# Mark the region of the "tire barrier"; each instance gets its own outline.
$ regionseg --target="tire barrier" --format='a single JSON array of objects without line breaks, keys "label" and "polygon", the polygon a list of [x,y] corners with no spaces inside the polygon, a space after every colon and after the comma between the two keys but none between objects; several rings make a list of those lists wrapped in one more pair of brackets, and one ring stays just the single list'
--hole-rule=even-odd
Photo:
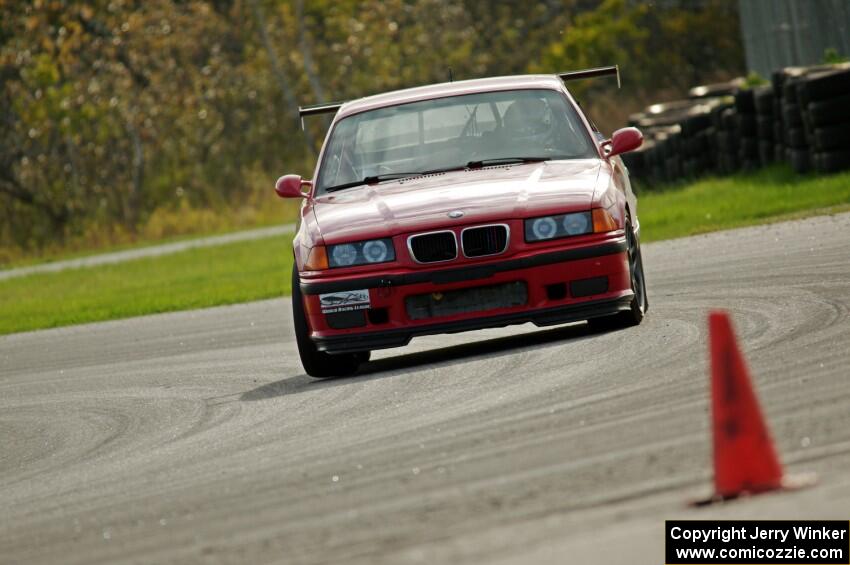
[{"label": "tire barrier", "polygon": [[645,188],[708,175],[726,175],[741,171],[753,170],[777,162],[786,162],[797,172],[831,173],[850,169],[850,64],[784,68],[773,73],[770,84],[750,88],[743,79],[691,88],[688,99],[650,105],[644,111],[631,115],[628,124],[642,129],[645,137],[643,148],[622,156],[632,175]]}]

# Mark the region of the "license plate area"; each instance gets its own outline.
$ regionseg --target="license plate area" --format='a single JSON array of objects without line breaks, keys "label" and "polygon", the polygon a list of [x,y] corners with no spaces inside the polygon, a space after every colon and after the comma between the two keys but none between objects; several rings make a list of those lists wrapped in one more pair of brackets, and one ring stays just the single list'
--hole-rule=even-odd
[{"label": "license plate area", "polygon": [[515,281],[509,283],[469,288],[409,296],[404,300],[408,317],[413,320],[417,320],[458,315],[467,313],[521,306],[527,304],[528,294],[526,282]]}]

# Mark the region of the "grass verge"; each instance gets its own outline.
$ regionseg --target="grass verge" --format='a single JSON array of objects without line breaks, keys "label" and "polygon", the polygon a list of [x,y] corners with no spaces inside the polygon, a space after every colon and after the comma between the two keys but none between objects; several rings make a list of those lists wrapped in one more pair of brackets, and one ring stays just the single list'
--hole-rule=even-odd
[{"label": "grass verge", "polygon": [[[170,255],[90,268],[34,275],[0,281],[0,334],[163,312],[206,307],[281,296],[290,292],[289,274],[291,266],[290,236],[264,239],[196,249]],[[741,226],[850,210],[850,173],[821,177],[796,175],[786,167],[774,167],[760,171],[726,178],[707,179],[654,192],[643,192],[639,198],[643,241],[667,239]]]},{"label": "grass verge", "polygon": [[277,297],[290,292],[290,272],[292,258],[291,235],[189,250],[173,254],[96,267],[33,275],[0,281],[0,334],[128,317],[153,313],[200,308]]},{"label": "grass verge", "polygon": [[273,226],[293,222],[297,215],[297,209],[300,204],[292,200],[280,202],[268,191],[264,191],[261,195],[254,193],[238,204],[205,208],[193,208],[185,203],[175,208],[163,208],[155,210],[134,232],[119,224],[89,225],[81,233],[58,240],[54,243],[41,248],[25,249],[0,240],[0,268],[5,269],[61,260],[78,258],[92,255],[224,234],[249,229]]},{"label": "grass verge", "polygon": [[835,213],[850,210],[850,172],[826,176],[797,175],[787,166],[775,166],[750,173],[743,173],[728,177],[702,179],[690,184],[665,187],[658,191],[639,193],[638,207],[643,241],[653,241],[680,237],[750,225],[769,223],[815,215]]}]

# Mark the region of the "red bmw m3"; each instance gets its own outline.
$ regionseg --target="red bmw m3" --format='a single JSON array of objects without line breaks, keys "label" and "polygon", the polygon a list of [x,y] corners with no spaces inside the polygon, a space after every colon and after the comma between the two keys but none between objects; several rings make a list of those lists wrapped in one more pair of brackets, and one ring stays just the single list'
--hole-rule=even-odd
[{"label": "red bmw m3", "polygon": [[404,346],[415,336],[456,332],[530,322],[542,326],[582,321],[607,328],[640,324],[648,306],[640,248],[640,223],[627,169],[618,155],[641,146],[643,136],[634,128],[623,128],[605,140],[579,107],[564,84],[569,80],[617,72],[614,67],[554,75],[527,75],[452,82],[397,91],[352,101],[301,108],[302,116],[335,111],[312,181],[290,174],[278,179],[275,192],[282,198],[303,198],[294,246],[295,261],[292,274],[292,307],[298,351],[306,373],[315,377],[352,374],[374,349]]}]

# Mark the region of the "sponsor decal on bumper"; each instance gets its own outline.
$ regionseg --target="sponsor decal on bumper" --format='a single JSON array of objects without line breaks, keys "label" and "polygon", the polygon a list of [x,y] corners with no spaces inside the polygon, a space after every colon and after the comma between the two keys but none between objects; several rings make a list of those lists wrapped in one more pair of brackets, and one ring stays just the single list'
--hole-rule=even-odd
[{"label": "sponsor decal on bumper", "polygon": [[357,290],[350,290],[339,292],[333,292],[320,294],[321,313],[326,314],[367,309],[370,307],[370,298],[368,289],[361,289]]}]

